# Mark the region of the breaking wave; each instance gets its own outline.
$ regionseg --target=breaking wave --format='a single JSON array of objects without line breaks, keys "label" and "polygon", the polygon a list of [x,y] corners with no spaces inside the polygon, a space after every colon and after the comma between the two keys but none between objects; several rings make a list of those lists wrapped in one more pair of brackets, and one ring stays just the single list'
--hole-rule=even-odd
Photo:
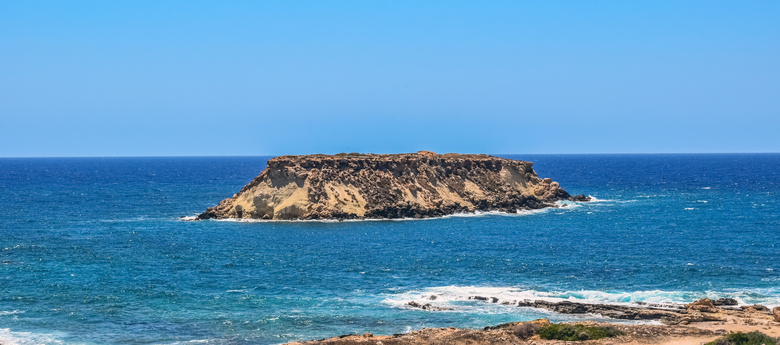
[{"label": "breaking wave", "polygon": [[717,299],[722,298],[733,298],[741,305],[762,304],[771,307],[780,305],[780,289],[758,289],[735,291],[706,291],[702,292],[654,290],[629,292],[619,291],[580,290],[574,291],[543,291],[518,287],[445,286],[410,291],[397,294],[387,295],[381,303],[400,308],[408,308],[408,303],[413,302],[457,310],[465,304],[484,303],[473,297],[485,297],[493,304],[517,305],[518,302],[526,300],[556,302],[566,301],[595,304],[627,305],[638,306],[651,304],[656,306],[673,308],[703,298]]},{"label": "breaking wave", "polygon": [[[4,329],[0,328],[0,344],[7,345],[42,345],[40,344],[52,345],[67,344],[59,337],[52,334],[46,334],[27,332],[16,332],[6,328]],[[69,342],[68,342],[68,344],[74,344]]]}]

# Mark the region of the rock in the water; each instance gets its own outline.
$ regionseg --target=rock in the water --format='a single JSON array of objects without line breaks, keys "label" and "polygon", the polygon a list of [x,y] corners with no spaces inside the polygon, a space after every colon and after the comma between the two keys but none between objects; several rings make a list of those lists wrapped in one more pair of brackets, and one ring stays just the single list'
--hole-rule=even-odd
[{"label": "rock in the water", "polygon": [[734,299],[730,298],[720,298],[720,299],[713,301],[714,306],[734,306],[738,305],[738,301]]},{"label": "rock in the water", "polygon": [[567,199],[571,201],[586,202],[591,201],[591,197],[589,197],[583,194],[579,194],[581,195],[577,195],[571,196]]},{"label": "rock in the water", "polygon": [[222,201],[216,206],[199,215],[196,219],[225,218],[250,219],[350,219],[373,218],[424,218],[463,212],[486,211],[496,210],[510,212],[556,206],[553,202],[561,200],[588,201],[588,197],[581,195],[572,197],[554,181],[539,178],[532,168],[532,163],[486,155],[458,154],[437,154],[427,150],[412,154],[357,154],[282,156],[269,160],[266,169],[233,197]]},{"label": "rock in the water", "polygon": [[431,305],[430,303],[422,304],[413,301],[406,304],[411,307],[420,309],[424,310],[441,311],[445,311],[452,310],[454,309],[443,307],[439,307]]}]

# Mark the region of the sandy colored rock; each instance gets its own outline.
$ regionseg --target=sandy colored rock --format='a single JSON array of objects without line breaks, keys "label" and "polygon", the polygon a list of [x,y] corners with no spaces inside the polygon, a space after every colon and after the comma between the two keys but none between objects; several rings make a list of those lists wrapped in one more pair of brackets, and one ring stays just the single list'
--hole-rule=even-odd
[{"label": "sandy colored rock", "polygon": [[689,304],[686,304],[685,307],[686,309],[691,310],[707,312],[718,312],[712,300],[708,298],[704,298]]},{"label": "sandy colored rock", "polygon": [[502,345],[517,344],[597,344],[602,345],[633,344],[700,344],[705,341],[713,339],[726,333],[722,330],[710,330],[684,326],[626,325],[590,322],[582,322],[589,326],[611,327],[624,334],[616,337],[585,341],[578,341],[542,340],[537,333],[540,327],[550,324],[549,320],[541,319],[527,322],[516,322],[480,329],[426,328],[408,333],[385,336],[348,335],[325,339],[312,341],[289,343],[288,345],[395,345],[450,345],[489,345],[498,344]]},{"label": "sandy colored rock", "polygon": [[[730,332],[748,332],[759,331],[772,337],[780,337],[780,325],[770,313],[760,311],[760,307],[749,306],[744,308],[720,307],[714,306],[713,312],[700,311],[689,307],[695,305],[710,306],[707,301],[699,301],[689,304],[687,308],[634,307],[622,305],[596,305],[565,301],[561,303],[534,301],[523,301],[517,306],[540,308],[563,313],[595,313],[606,317],[623,319],[627,316],[646,315],[648,320],[654,319],[664,321],[665,325],[631,325],[603,322],[577,322],[590,326],[610,327],[623,333],[615,337],[584,341],[542,340],[538,334],[540,328],[551,323],[545,319],[522,322],[514,322],[478,329],[428,328],[402,334],[388,335],[347,335],[319,340],[291,343],[295,345],[358,345],[371,344],[394,345],[460,344],[467,345],[511,344],[559,345],[570,344],[585,344],[606,345],[629,344],[699,345],[716,339]],[[474,296],[470,299],[487,303],[496,303],[492,297]],[[441,312],[430,308],[429,312]],[[773,310],[778,311],[780,306]]]},{"label": "sandy colored rock", "polygon": [[774,307],[772,311],[773,311],[773,317],[776,322],[780,322],[780,306],[776,307]]},{"label": "sandy colored rock", "polygon": [[572,197],[554,181],[539,178],[532,168],[532,163],[486,155],[464,154],[437,154],[427,150],[410,154],[357,154],[282,156],[269,160],[265,170],[236,194],[199,215],[197,219],[221,218],[291,220],[298,219],[423,218],[463,212],[494,211],[514,212],[555,206],[556,201],[569,199],[579,201],[587,201],[589,197],[581,196]]},{"label": "sandy colored rock", "polygon": [[765,306],[756,304],[757,305],[743,306],[741,307],[743,311],[751,313],[766,313],[771,312],[769,308]]}]

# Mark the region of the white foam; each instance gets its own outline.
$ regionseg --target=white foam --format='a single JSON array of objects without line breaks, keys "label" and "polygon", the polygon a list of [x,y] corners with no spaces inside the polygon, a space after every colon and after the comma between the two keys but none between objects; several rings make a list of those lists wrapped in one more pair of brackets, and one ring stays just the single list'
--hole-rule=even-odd
[{"label": "white foam", "polygon": [[[517,305],[522,300],[556,302],[566,301],[595,304],[627,305],[638,306],[649,304],[673,308],[705,297],[713,299],[724,298],[734,298],[740,305],[759,304],[770,306],[780,305],[780,290],[770,289],[761,290],[719,291],[696,292],[652,290],[627,292],[617,291],[584,290],[560,291],[542,291],[517,287],[452,286],[441,286],[388,295],[382,302],[388,305],[401,308],[409,308],[408,303],[413,301],[422,304],[429,303],[434,306],[458,310],[463,308],[464,302],[471,303],[481,303],[469,298],[476,296],[491,298],[496,298],[495,304],[500,305],[504,303]],[[435,299],[430,298],[435,295]]]},{"label": "white foam", "polygon": [[[516,213],[511,213],[500,211],[479,211],[459,213],[451,214],[442,216],[436,218],[447,218],[470,217],[499,216],[515,217],[518,216],[526,216],[540,214],[552,211],[553,210],[571,208],[577,207],[577,205],[571,204],[564,204],[568,206],[566,206],[562,203],[555,203],[558,208],[554,207],[549,207],[540,209],[526,210],[516,210]],[[426,218],[429,219],[437,219],[435,218]]]},{"label": "white foam", "polygon": [[[581,202],[564,200],[560,200],[553,203],[559,208],[569,208],[567,209],[582,207],[585,202]],[[546,209],[539,209],[542,210],[548,210],[548,208],[544,208]],[[556,208],[551,208],[554,209]]]},{"label": "white foam", "polygon": [[256,289],[254,288],[245,288],[241,289],[236,289],[226,290],[227,293],[248,293]]},{"label": "white foam", "polygon": [[[0,344],[5,345],[51,345],[64,344],[66,343],[58,338],[61,338],[53,334],[45,334],[26,332],[16,332],[6,328],[7,329],[0,329]],[[73,344],[75,343],[69,342],[67,344]]]},{"label": "white foam", "polygon": [[[527,300],[534,301],[546,301],[550,302],[573,301],[587,303],[618,304],[630,304],[638,302],[648,302],[659,303],[670,298],[656,298],[652,301],[648,301],[650,296],[665,295],[660,291],[638,292],[631,293],[618,292],[590,291],[586,290],[576,291],[542,291],[508,287],[449,286],[428,288],[420,291],[413,291],[403,294],[389,297],[382,302],[398,306],[406,306],[410,301],[429,303],[433,305],[443,304],[442,307],[450,307],[451,302],[459,302],[470,301],[470,297],[479,296],[498,299],[495,303],[501,304],[505,302],[516,305],[518,302]],[[429,296],[437,296],[432,301]]]},{"label": "white foam", "polygon": [[105,219],[97,220],[98,222],[111,223],[132,222],[138,222],[143,221],[156,220],[157,219],[147,217],[145,216],[140,216],[136,217],[127,218],[113,219]]},{"label": "white foam", "polygon": [[178,341],[170,343],[165,343],[168,345],[175,345],[194,344],[208,344],[213,343],[216,341],[212,339],[196,339],[194,340],[182,341]]},{"label": "white foam", "polygon": [[592,195],[587,196],[590,198],[590,202],[595,203],[611,202],[615,202],[615,200],[611,199],[601,199],[596,197]]},{"label": "white foam", "polygon": [[0,316],[4,316],[8,315],[19,314],[23,313],[26,311],[13,310],[11,311],[0,311]]},{"label": "white foam", "polygon": [[593,196],[588,196],[592,199],[587,203],[604,204],[625,203],[631,203],[639,201],[635,199],[626,200],[608,199],[603,199],[597,198]]}]

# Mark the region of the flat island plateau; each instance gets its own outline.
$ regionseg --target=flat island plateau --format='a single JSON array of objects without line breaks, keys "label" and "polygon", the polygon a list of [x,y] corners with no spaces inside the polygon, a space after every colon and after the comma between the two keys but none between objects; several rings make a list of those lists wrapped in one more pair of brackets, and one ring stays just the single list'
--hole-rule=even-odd
[{"label": "flat island plateau", "polygon": [[426,218],[458,213],[494,211],[513,212],[559,206],[555,202],[563,200],[590,201],[585,195],[572,196],[550,179],[539,178],[529,162],[478,154],[438,154],[428,151],[407,154],[356,154],[281,156],[270,159],[265,170],[231,198],[226,199],[197,216],[196,220],[211,219],[260,219],[273,220]]}]

